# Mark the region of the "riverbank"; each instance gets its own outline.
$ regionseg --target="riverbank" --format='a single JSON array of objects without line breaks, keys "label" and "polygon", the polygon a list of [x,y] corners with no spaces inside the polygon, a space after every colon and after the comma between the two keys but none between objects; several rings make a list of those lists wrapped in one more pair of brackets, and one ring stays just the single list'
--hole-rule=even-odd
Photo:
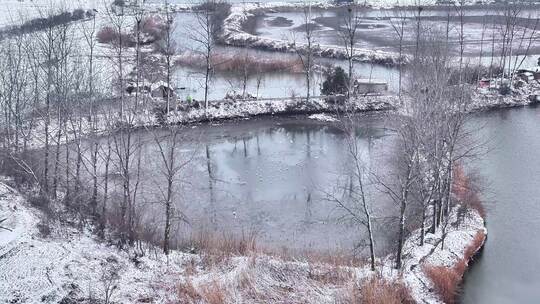
[{"label": "riverbank", "polygon": [[[110,300],[119,303],[149,302],[164,303],[170,302],[193,303],[249,303],[272,302],[303,303],[307,302],[326,303],[348,303],[368,296],[368,289],[373,280],[379,282],[388,282],[391,289],[396,290],[398,285],[404,287],[416,303],[442,303],[442,299],[425,271],[428,267],[454,268],[464,263],[464,257],[480,248],[470,248],[478,234],[486,235],[483,219],[477,211],[470,209],[464,214],[458,214],[457,210],[453,210],[448,227],[444,233],[428,234],[424,246],[418,246],[419,230],[414,231],[405,242],[403,271],[392,269],[392,256],[377,260],[377,272],[370,271],[368,265],[349,264],[343,260],[302,259],[270,254],[254,243],[245,244],[244,250],[236,252],[226,251],[218,245],[212,250],[190,253],[174,251],[167,257],[156,248],[146,245],[139,245],[147,250],[147,255],[141,256],[136,248],[130,248],[120,251],[115,247],[97,239],[86,226],[78,230],[67,221],[53,220],[50,224],[50,232],[39,228],[44,215],[22,197],[16,190],[6,185],[4,180],[0,185],[0,218],[8,218],[2,224],[7,230],[0,231],[0,275],[6,279],[0,280],[0,297],[8,303],[31,303],[40,302],[51,303],[76,301],[81,302]],[[59,208],[60,219],[68,215]],[[403,301],[410,296],[401,294]]]},{"label": "riverbank", "polygon": [[[144,105],[135,106],[128,98],[123,118],[114,102],[98,110],[95,122],[87,119],[81,119],[81,124],[69,124],[67,137],[62,135],[61,142],[70,141],[80,126],[83,137],[93,134],[103,135],[109,132],[121,131],[128,124],[135,129],[150,128],[173,124],[190,125],[211,122],[221,122],[242,119],[248,119],[260,116],[281,116],[327,114],[325,120],[333,119],[346,111],[350,113],[373,112],[391,112],[400,113],[403,108],[402,103],[406,104],[412,102],[403,96],[401,101],[398,95],[369,95],[356,97],[347,107],[328,100],[328,97],[312,97],[309,102],[300,97],[294,98],[286,98],[242,100],[225,100],[209,102],[209,107],[205,110],[202,101],[187,103],[176,101],[175,109],[166,114],[164,101],[157,99]],[[512,107],[520,107],[538,104],[538,100],[530,97],[540,95],[540,83],[535,85],[522,88],[513,93],[504,96],[492,91],[478,91],[473,93],[469,111],[472,113]],[[28,147],[37,149],[42,147],[44,143],[44,121],[39,119],[34,122],[34,132],[29,132]],[[58,127],[54,119],[49,127],[51,136],[57,133]],[[74,116],[85,114],[81,113]]]},{"label": "riverbank", "polygon": [[[233,46],[246,47],[264,50],[293,53],[302,52],[306,52],[307,48],[306,44],[284,40],[261,37],[250,33],[245,30],[244,25],[250,18],[254,18],[256,14],[261,14],[277,10],[305,8],[305,4],[299,3],[250,3],[243,5],[232,5],[230,15],[223,21],[223,29],[219,39],[222,44]],[[360,62],[378,64],[389,66],[395,66],[406,63],[408,60],[407,56],[400,57],[398,53],[362,48],[354,48],[354,60]],[[332,45],[324,45],[318,44],[311,49],[315,55],[320,57],[338,59],[347,59],[347,50],[343,47]],[[325,2],[312,3],[312,9],[325,9],[338,7],[334,4]]]}]

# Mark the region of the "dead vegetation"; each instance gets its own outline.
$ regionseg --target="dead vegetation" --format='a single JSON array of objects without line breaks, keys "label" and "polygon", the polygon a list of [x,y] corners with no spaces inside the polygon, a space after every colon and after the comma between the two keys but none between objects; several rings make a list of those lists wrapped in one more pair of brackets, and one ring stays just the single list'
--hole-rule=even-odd
[{"label": "dead vegetation", "polygon": [[191,281],[192,280],[187,279],[186,282],[180,283],[177,286],[176,293],[179,303],[189,304],[193,303],[222,304],[226,303],[230,303],[228,291],[224,287],[224,286],[216,281],[211,282],[203,285],[196,289]]},{"label": "dead vegetation", "polygon": [[[278,57],[256,57],[252,55],[243,55],[227,53],[215,53],[210,57],[211,65],[215,71],[220,72],[232,73],[245,72],[252,74],[276,72],[302,73],[302,69],[301,62],[297,59]],[[175,61],[177,65],[200,69],[205,69],[203,58],[202,54],[189,53],[185,53],[177,57]]]},{"label": "dead vegetation", "polygon": [[357,304],[410,304],[415,303],[407,287],[404,283],[399,280],[393,281],[389,281],[377,275],[372,277],[351,285],[343,301],[344,303]]},{"label": "dead vegetation", "polygon": [[424,271],[433,284],[436,291],[444,302],[450,304],[455,303],[456,297],[458,293],[458,288],[461,278],[455,269],[444,266],[425,266]]},{"label": "dead vegetation", "polygon": [[477,184],[470,175],[467,175],[461,165],[456,165],[454,169],[454,178],[452,186],[452,191],[456,198],[458,199],[459,203],[466,207],[474,210],[478,212],[482,218],[486,219],[486,211],[483,205],[479,195],[479,190],[476,184]]},{"label": "dead vegetation", "polygon": [[444,302],[448,304],[456,303],[457,297],[464,273],[467,270],[468,264],[484,243],[485,237],[485,233],[482,231],[478,231],[470,244],[465,248],[463,258],[456,263],[454,267],[438,266],[424,266],[423,270],[434,286],[436,291]]}]

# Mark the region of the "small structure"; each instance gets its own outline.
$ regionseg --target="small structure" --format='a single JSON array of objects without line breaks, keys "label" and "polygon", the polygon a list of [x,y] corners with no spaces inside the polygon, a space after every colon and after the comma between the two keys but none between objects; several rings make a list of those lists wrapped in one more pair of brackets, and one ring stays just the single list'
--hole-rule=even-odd
[{"label": "small structure", "polygon": [[175,96],[174,89],[170,87],[169,87],[167,83],[163,81],[159,81],[151,85],[150,90],[151,88],[151,95],[152,97],[163,98],[167,98],[167,95],[170,99],[171,98]]},{"label": "small structure", "polygon": [[388,91],[388,84],[384,81],[368,79],[356,79],[354,82],[354,95],[373,94],[371,93],[381,94],[387,91]]},{"label": "small structure", "polygon": [[251,94],[247,92],[245,92],[245,94],[240,93],[234,90],[227,92],[224,98],[226,100],[234,100],[232,101],[239,100],[256,100],[257,98]]},{"label": "small structure", "polygon": [[480,79],[478,83],[478,87],[483,88],[489,88],[491,83],[491,80],[487,78],[483,78],[481,79]]},{"label": "small structure", "polygon": [[538,67],[527,68],[523,68],[516,71],[515,76],[518,79],[520,79],[528,83],[529,82],[535,80],[539,80],[540,78],[540,66],[536,66]]},{"label": "small structure", "polygon": [[138,91],[140,93],[149,93],[151,90],[150,86],[140,83],[139,82],[138,87],[136,82],[128,82],[125,89],[128,94],[131,95]]}]

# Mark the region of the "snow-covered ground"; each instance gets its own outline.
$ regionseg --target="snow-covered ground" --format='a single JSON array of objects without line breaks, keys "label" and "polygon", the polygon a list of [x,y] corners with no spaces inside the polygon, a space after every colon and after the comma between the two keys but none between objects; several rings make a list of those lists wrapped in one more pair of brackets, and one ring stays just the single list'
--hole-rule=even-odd
[{"label": "snow-covered ground", "polygon": [[[41,236],[37,227],[41,215],[15,190],[0,181],[0,218],[9,218],[3,224],[9,230],[0,230],[0,303],[67,303],[99,303],[104,301],[108,290],[114,303],[223,303],[211,301],[220,298],[226,303],[259,303],[263,302],[296,303],[335,303],[347,295],[354,283],[374,274],[365,267],[348,267],[328,264],[318,261],[308,263],[267,255],[256,251],[244,256],[228,256],[213,260],[210,256],[203,254],[192,254],[174,251],[167,257],[156,250],[150,250],[144,257],[135,257],[133,250],[119,251],[116,247],[100,242],[88,230],[80,231],[58,222],[51,222],[52,232],[48,237]],[[479,231],[485,231],[483,219],[475,211],[469,211],[459,226],[449,225],[443,250],[440,245],[441,234],[428,235],[425,246],[417,247],[419,231],[414,231],[404,245],[404,269],[402,273],[391,268],[392,261],[389,257],[378,260],[377,272],[389,280],[401,277],[417,303],[442,303],[434,292],[432,284],[422,270],[425,265],[452,266],[460,261],[466,249]],[[455,221],[455,211],[451,217]]]},{"label": "snow-covered ground", "polygon": [[[233,5],[231,8],[231,14],[224,20],[223,31],[221,39],[223,43],[230,45],[256,48],[266,50],[289,52],[295,52],[299,50],[305,50],[306,46],[301,43],[291,43],[290,41],[257,36],[244,31],[242,25],[249,17],[253,15],[255,10],[271,10],[277,8],[298,8],[306,5],[301,3],[287,3],[273,2],[271,3],[250,3],[243,5]],[[361,62],[374,63],[389,65],[395,65],[408,60],[404,57],[400,58],[398,53],[392,52],[386,52],[377,50],[360,48],[355,48],[355,55],[354,59]],[[314,50],[315,54],[322,57],[342,59],[346,58],[346,49],[340,46],[318,45]],[[312,7],[324,8],[334,6],[328,2],[319,2],[317,3],[312,3]]]},{"label": "snow-covered ground", "polygon": [[102,7],[102,5],[108,1],[96,0],[73,0],[69,1],[65,0],[2,0],[0,10],[0,28],[9,25],[18,24],[36,18],[46,16],[51,9],[55,13],[63,11],[72,11],[79,8],[87,10],[90,9],[97,9]]},{"label": "snow-covered ground", "polygon": [[540,98],[540,82],[536,80],[534,80],[520,88],[514,88],[512,93],[505,95],[500,95],[496,89],[490,89],[484,88],[478,89],[476,93],[473,96],[472,111],[478,111],[509,107],[519,107],[539,103],[540,99],[532,99],[536,96],[536,98]]},{"label": "snow-covered ground", "polygon": [[[252,117],[259,115],[281,115],[329,113],[334,113],[342,108],[324,100],[324,98],[316,97],[307,102],[302,98],[265,100],[225,101],[210,104],[209,109],[205,111],[203,107],[197,109],[192,107],[187,111],[179,111],[171,113],[168,120],[171,123],[182,123],[195,122],[209,120],[217,120]],[[364,97],[359,97],[352,101],[349,106],[349,110],[354,112],[367,111],[378,111],[394,109],[398,105],[398,100],[396,96],[368,96]]]}]

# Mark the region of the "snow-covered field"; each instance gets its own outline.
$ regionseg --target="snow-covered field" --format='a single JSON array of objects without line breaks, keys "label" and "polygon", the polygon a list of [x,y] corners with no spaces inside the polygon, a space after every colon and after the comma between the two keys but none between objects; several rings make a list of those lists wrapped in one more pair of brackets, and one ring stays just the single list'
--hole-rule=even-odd
[{"label": "snow-covered field", "polygon": [[[253,11],[262,9],[267,10],[271,10],[274,8],[297,8],[306,4],[273,2],[271,3],[254,3],[243,5],[233,5],[231,8],[231,14],[225,19],[223,27],[223,33],[221,39],[224,43],[230,45],[256,48],[266,50],[289,52],[295,52],[306,48],[305,44],[299,43],[294,44],[286,40],[275,39],[257,36],[244,31],[242,25],[249,17],[253,15]],[[405,57],[400,58],[398,53],[391,52],[387,52],[376,50],[359,48],[355,48],[355,60],[362,62],[374,63],[390,65],[395,65],[407,60]],[[314,50],[317,55],[323,57],[341,59],[346,58],[346,50],[341,46],[318,45]],[[320,2],[318,3],[312,3],[313,7],[324,8],[334,5],[327,2]]]},{"label": "snow-covered field", "polygon": [[[136,257],[133,249],[119,251],[116,247],[100,242],[87,230],[80,231],[55,221],[51,224],[52,232],[48,237],[41,236],[37,226],[42,215],[14,190],[1,181],[0,186],[0,218],[9,218],[3,224],[9,230],[0,230],[0,303],[103,303],[108,294],[113,303],[215,303],[216,297],[226,303],[334,303],[344,300],[355,283],[373,274],[365,267],[348,267],[317,262],[309,263],[271,256],[255,251],[245,256],[228,256],[213,260],[209,255],[173,252],[167,257],[157,250],[149,250],[144,257]],[[402,272],[392,269],[390,257],[378,260],[377,272],[389,280],[401,277],[418,303],[442,303],[422,270],[424,265],[437,265],[453,266],[460,260],[466,249],[479,231],[485,231],[483,219],[475,212],[470,211],[459,226],[449,225],[443,250],[440,245],[441,234],[429,235],[424,246],[417,246],[419,231],[414,231],[404,245],[405,264]],[[455,220],[455,211],[451,217]]]},{"label": "snow-covered field", "polygon": [[86,10],[91,9],[98,9],[107,1],[97,0],[73,0],[69,1],[65,0],[2,0],[0,4],[0,28],[9,25],[17,24],[34,18],[38,18],[46,15],[53,8],[54,12],[61,11],[68,11],[70,12],[76,9],[81,8]]}]

